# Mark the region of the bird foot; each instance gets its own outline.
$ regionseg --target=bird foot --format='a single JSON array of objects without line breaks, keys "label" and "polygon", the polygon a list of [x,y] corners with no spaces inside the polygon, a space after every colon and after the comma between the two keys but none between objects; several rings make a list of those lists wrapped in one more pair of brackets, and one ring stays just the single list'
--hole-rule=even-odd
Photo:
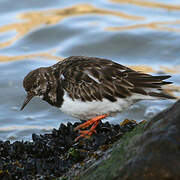
[{"label": "bird foot", "polygon": [[93,126],[88,130],[79,131],[80,135],[81,136],[78,136],[75,140],[76,143],[81,137],[86,138],[90,138],[93,133],[96,133],[96,130],[95,129],[99,123],[101,119],[103,119],[109,115],[105,114],[103,115],[101,115],[91,119],[84,123],[78,126],[74,129],[75,131],[81,129],[81,128],[84,129],[90,126],[91,125]]}]

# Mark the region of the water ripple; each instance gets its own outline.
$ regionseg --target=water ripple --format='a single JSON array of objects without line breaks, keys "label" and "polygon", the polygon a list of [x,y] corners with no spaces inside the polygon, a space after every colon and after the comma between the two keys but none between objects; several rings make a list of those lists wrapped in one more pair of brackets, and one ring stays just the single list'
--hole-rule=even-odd
[{"label": "water ripple", "polygon": [[[72,55],[80,55],[104,57],[126,65],[136,70],[154,74],[168,74],[172,75],[170,81],[174,82],[173,85],[167,86],[164,90],[180,98],[180,48],[179,44],[180,40],[180,4],[178,0],[169,1],[167,0],[158,0],[154,1],[146,0],[114,0],[88,1],[87,0],[67,1],[32,0],[26,1],[20,0],[15,2],[12,0],[5,1],[0,1],[0,59],[0,125],[0,139],[20,140],[25,139],[31,139],[31,133],[44,133],[55,127],[58,128],[60,123],[72,122],[77,120],[66,115],[37,98],[34,98],[23,112],[19,110],[25,95],[22,85],[23,78],[29,71],[42,66],[49,66],[66,57]],[[119,123],[119,119],[132,118],[138,120],[146,119],[163,109],[170,106],[174,101],[166,101],[140,102],[118,116],[109,120],[115,123]]]}]

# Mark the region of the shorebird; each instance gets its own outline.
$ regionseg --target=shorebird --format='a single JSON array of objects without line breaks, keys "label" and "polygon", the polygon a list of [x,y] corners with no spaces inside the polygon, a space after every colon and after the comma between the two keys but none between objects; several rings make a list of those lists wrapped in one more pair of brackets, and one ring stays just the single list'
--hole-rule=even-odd
[{"label": "shorebird", "polygon": [[76,127],[75,130],[83,129],[92,126],[89,130],[80,130],[80,136],[76,138],[76,142],[81,137],[89,137],[96,131],[95,128],[101,120],[109,116],[113,116],[116,114],[121,112],[126,109],[131,105],[141,100],[170,99],[174,99],[174,97],[163,92],[161,87],[164,85],[171,84],[172,82],[163,81],[171,77],[168,75],[154,76],[133,70],[127,67],[107,59],[93,57],[77,56],[71,56],[49,67],[41,67],[32,71],[24,78],[23,83],[24,88],[27,92],[27,96],[22,106],[21,111],[34,96],[38,96],[53,106],[57,106],[61,111],[81,120],[86,120],[86,122]]}]

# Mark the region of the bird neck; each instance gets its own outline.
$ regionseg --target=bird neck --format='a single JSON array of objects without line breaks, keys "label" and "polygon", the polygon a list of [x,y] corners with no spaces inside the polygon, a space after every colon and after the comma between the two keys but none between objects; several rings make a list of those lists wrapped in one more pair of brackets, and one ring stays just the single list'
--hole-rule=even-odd
[{"label": "bird neck", "polygon": [[47,89],[46,93],[44,94],[43,99],[44,100],[50,104],[57,107],[61,107],[63,100],[64,91],[63,90],[61,86],[60,81],[58,81],[58,79],[55,75],[53,71],[51,69],[47,69],[46,78],[48,83],[47,86],[48,86]]}]

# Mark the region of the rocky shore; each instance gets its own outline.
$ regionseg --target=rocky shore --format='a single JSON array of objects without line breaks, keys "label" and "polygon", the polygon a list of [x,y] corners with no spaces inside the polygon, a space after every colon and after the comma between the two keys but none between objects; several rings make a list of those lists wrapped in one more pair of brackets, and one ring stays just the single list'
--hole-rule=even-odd
[{"label": "rocky shore", "polygon": [[91,139],[82,139],[76,143],[74,140],[79,134],[72,129],[81,123],[70,124],[69,122],[67,125],[61,124],[59,129],[53,129],[51,134],[38,135],[34,134],[32,136],[32,142],[17,141],[11,144],[9,141],[0,141],[0,180],[30,180],[34,179],[51,180],[55,179],[64,180],[69,180],[73,179],[78,180],[89,180],[97,178],[98,180],[102,180],[106,179],[111,180],[119,179],[124,180],[131,180],[141,179],[145,180],[164,179],[168,180],[173,179],[180,179],[180,100],[171,107],[160,113],[146,123],[143,122],[138,124],[134,121],[126,121],[120,125],[112,125],[108,122],[99,124],[96,135],[95,133]]}]

